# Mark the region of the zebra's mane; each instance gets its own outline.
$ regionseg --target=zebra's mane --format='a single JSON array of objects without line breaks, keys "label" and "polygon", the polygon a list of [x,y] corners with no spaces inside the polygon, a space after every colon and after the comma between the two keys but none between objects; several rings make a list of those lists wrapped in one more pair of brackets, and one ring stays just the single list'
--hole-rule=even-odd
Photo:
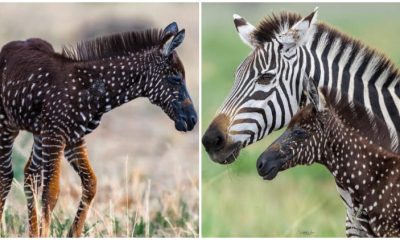
[{"label": "zebra's mane", "polygon": [[[335,46],[334,42],[339,41],[337,45],[344,46],[351,46],[351,51],[350,56],[357,54],[362,57],[358,60],[363,61],[359,64],[370,64],[367,70],[372,74],[375,72],[386,73],[387,77],[381,83],[385,88],[393,81],[400,81],[400,72],[390,59],[380,52],[351,37],[340,31],[324,23],[315,23],[316,29],[314,35],[310,38],[313,42],[317,41],[332,42],[332,46]],[[253,32],[252,35],[257,42],[263,43],[274,40],[277,35],[283,31],[286,31],[296,23],[302,19],[301,15],[295,13],[283,12],[278,15],[272,14],[272,16],[266,18],[261,21]]]},{"label": "zebra's mane", "polygon": [[364,107],[364,105],[354,101],[350,101],[346,95],[340,95],[339,92],[340,99],[337,98],[338,94],[337,90],[333,89],[330,91],[325,87],[321,87],[320,90],[325,97],[326,103],[328,108],[337,114],[340,119],[347,127],[359,130],[360,135],[367,138],[377,145],[391,152],[399,153],[399,148],[395,136],[399,137],[400,135],[396,130],[389,128],[382,119],[375,115],[368,109]]},{"label": "zebra's mane", "polygon": [[160,44],[161,40],[162,30],[156,29],[150,29],[142,31],[121,33],[97,38],[93,40],[84,41],[77,43],[75,47],[68,47],[64,46],[62,52],[62,56],[74,60],[81,61],[94,60],[102,58],[112,57],[124,54],[126,55],[129,52],[135,52],[152,48]]},{"label": "zebra's mane", "polygon": [[262,43],[271,41],[280,33],[284,30],[289,28],[302,19],[301,15],[294,13],[284,11],[277,15],[273,13],[272,15],[263,19],[252,33],[252,35],[257,42]]}]

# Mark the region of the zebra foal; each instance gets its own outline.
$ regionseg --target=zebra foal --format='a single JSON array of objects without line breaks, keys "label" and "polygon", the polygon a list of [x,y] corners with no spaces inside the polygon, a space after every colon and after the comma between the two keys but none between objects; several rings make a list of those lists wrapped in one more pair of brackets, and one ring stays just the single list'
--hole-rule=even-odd
[{"label": "zebra foal", "polygon": [[[82,180],[82,195],[78,210],[69,232],[68,236],[75,237],[80,236],[89,207],[96,193],[96,178],[89,161],[84,136],[90,133],[99,125],[103,114],[138,97],[148,98],[152,104],[159,106],[175,123],[175,128],[179,131],[191,131],[197,122],[197,115],[186,87],[184,67],[175,49],[184,41],[185,29],[179,31],[177,23],[172,23],[162,30],[154,29],[138,32],[130,32],[103,37],[79,43],[76,48],[64,48],[62,54],[56,53],[48,42],[40,39],[29,39],[25,41],[13,41],[2,47],[0,54],[1,86],[0,95],[0,217],[1,219],[5,202],[10,189],[13,176],[11,160],[12,145],[19,131],[24,129],[34,134],[34,143],[30,157],[25,169],[25,192],[28,204],[29,232],[30,237],[49,237],[51,214],[56,204],[59,192],[60,162],[63,154]],[[43,181],[41,219],[39,229],[36,205],[34,201],[35,193]]]},{"label": "zebra foal", "polygon": [[347,227],[346,232],[349,237],[400,237],[400,155],[394,153],[391,149],[391,131],[382,120],[374,115],[362,105],[356,102],[349,101],[348,97],[342,96],[338,101],[336,91],[332,89],[329,94],[325,88],[317,92],[312,79],[310,78],[308,95],[311,103],[299,111],[291,120],[286,131],[274,142],[266,150],[257,161],[258,174],[268,181],[274,179],[279,172],[298,165],[309,165],[315,163],[323,164],[333,175],[338,186],[348,192],[349,196],[343,199],[348,210],[348,221],[352,222]]}]

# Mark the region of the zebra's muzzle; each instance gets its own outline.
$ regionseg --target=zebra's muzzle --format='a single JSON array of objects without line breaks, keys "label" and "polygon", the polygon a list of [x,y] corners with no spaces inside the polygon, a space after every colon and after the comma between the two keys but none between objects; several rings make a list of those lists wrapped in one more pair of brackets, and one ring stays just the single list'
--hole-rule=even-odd
[{"label": "zebra's muzzle", "polygon": [[227,128],[229,121],[226,115],[220,113],[213,121],[210,125],[207,130],[204,134],[202,139],[202,143],[210,157],[213,161],[222,164],[229,164],[235,161],[239,154],[242,147],[242,142],[231,142],[227,134]]},{"label": "zebra's muzzle", "polygon": [[209,155],[212,160],[220,164],[230,164],[234,162],[237,159],[241,149],[241,143],[235,143],[237,144],[232,144],[221,150],[216,152],[208,152]]},{"label": "zebra's muzzle", "polygon": [[228,156],[225,160],[225,161],[219,163],[224,164],[229,164],[234,162],[237,158],[239,154],[240,150],[240,148],[235,148]]}]

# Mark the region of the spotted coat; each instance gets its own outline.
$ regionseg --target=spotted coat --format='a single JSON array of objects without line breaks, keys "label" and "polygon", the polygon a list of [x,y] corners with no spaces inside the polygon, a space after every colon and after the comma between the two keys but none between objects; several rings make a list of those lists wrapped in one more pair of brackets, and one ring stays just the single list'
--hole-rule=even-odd
[{"label": "spotted coat", "polygon": [[347,230],[347,236],[370,237],[400,237],[400,156],[390,149],[391,144],[390,131],[383,122],[368,111],[361,105],[354,102],[350,102],[344,96],[340,101],[336,100],[337,93],[334,89],[329,93],[324,89],[318,93],[314,91],[309,92],[311,103],[297,113],[290,123],[287,130],[261,155],[257,162],[258,172],[265,179],[273,179],[278,172],[299,165],[307,165],[317,162],[327,167],[334,177],[344,201],[348,209],[346,224],[350,226]]},{"label": "spotted coat", "polygon": [[[81,178],[83,188],[81,202],[68,236],[79,236],[91,202],[96,192],[96,178],[88,160],[87,151],[83,137],[91,132],[99,125],[103,114],[121,105],[138,97],[146,97],[154,104],[159,105],[175,123],[176,129],[180,131],[191,131],[198,119],[186,87],[184,68],[175,50],[184,40],[185,29],[179,31],[176,23],[172,23],[163,30],[148,30],[141,32],[132,32],[114,35],[80,43],[76,48],[64,48],[63,54],[56,53],[48,42],[40,39],[29,39],[25,41],[13,41],[3,46],[0,53],[1,88],[0,93],[0,197],[0,219],[7,195],[10,189],[13,176],[11,160],[12,144],[19,131],[24,129],[34,134],[34,144],[30,158],[25,168],[25,191],[28,202],[30,236],[49,236],[50,217],[57,200],[59,191],[60,159],[64,155]],[[43,181],[43,186],[40,230],[34,198]]]}]

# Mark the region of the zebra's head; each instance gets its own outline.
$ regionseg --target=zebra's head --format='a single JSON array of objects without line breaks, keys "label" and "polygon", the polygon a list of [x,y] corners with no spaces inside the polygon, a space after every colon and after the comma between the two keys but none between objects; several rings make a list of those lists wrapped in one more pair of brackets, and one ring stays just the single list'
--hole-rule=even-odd
[{"label": "zebra's head", "polygon": [[291,120],[285,132],[267,148],[257,161],[257,169],[260,176],[267,180],[272,180],[279,172],[298,165],[308,165],[320,160],[321,153],[324,151],[324,143],[327,139],[325,134],[329,126],[327,127],[329,121],[330,113],[326,103],[325,94],[315,88],[314,81],[310,79],[308,82],[309,87],[306,92],[310,103],[299,111]]},{"label": "zebra's head", "polygon": [[150,71],[148,71],[151,76],[147,77],[151,81],[146,82],[147,86],[144,86],[145,94],[153,104],[160,106],[163,110],[175,123],[175,128],[179,131],[189,131],[193,129],[197,122],[197,114],[195,110],[189,93],[186,87],[186,83],[184,67],[175,50],[183,41],[185,36],[185,28],[179,31],[176,23],[174,21],[164,29],[161,35],[161,42],[151,59],[153,64],[148,67]]},{"label": "zebra's head", "polygon": [[243,42],[251,47],[252,51],[237,69],[235,75],[235,83],[229,95],[205,133],[202,140],[206,150],[213,161],[223,164],[233,163],[241,149],[261,139],[274,130],[280,129],[288,123],[291,118],[298,110],[302,91],[302,83],[304,75],[304,67],[298,53],[312,40],[315,30],[315,25],[317,14],[316,10],[304,18],[294,13],[283,13],[278,16],[273,16],[261,22],[257,28],[238,15],[234,15],[234,22],[239,35]]}]

